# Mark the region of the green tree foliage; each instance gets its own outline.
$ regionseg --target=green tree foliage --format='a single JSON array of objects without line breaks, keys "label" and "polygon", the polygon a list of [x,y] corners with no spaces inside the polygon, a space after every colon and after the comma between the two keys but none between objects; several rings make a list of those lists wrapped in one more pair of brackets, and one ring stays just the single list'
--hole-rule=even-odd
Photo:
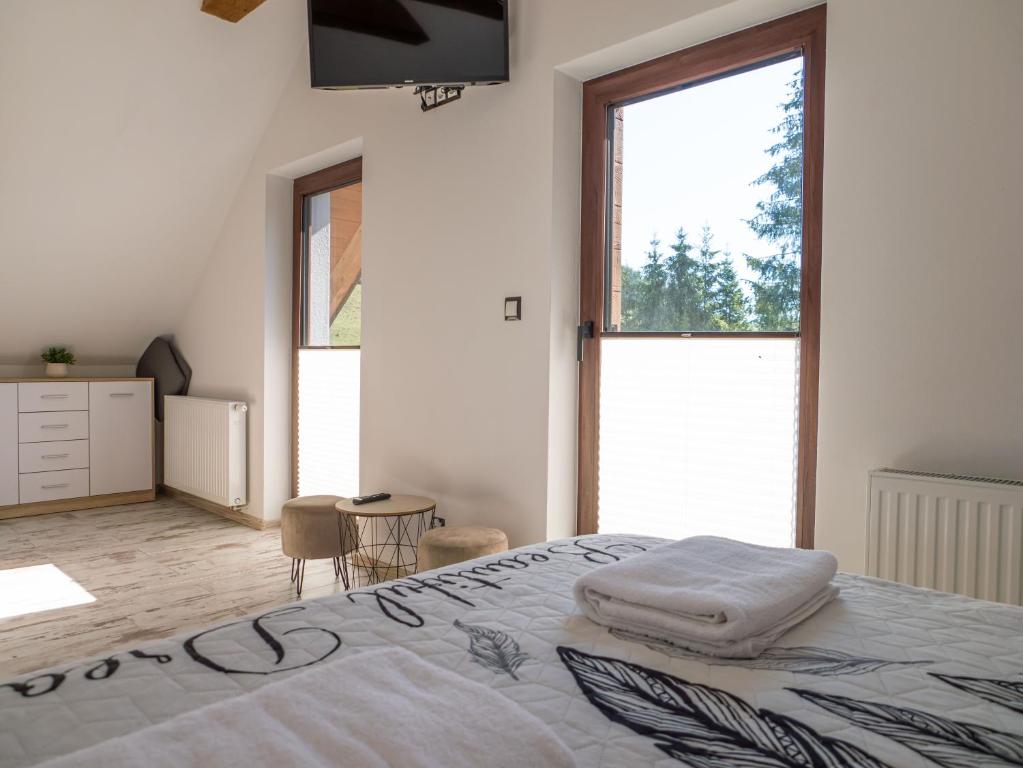
[{"label": "green tree foliage", "polygon": [[621,325],[619,330],[636,330],[641,323],[642,315],[640,310],[644,283],[644,279],[640,271],[632,267],[622,264],[621,269],[622,284],[621,289]]},{"label": "green tree foliage", "polygon": [[667,260],[669,279],[670,327],[681,329],[705,329],[710,320],[708,302],[709,287],[699,263],[693,255],[693,245],[688,242],[687,233],[680,227],[676,234],[676,241],[671,246],[671,253]]},{"label": "green tree foliage", "polygon": [[660,250],[660,241],[654,238],[650,244],[650,249],[647,253],[647,262],[640,272],[641,281],[638,290],[639,298],[634,328],[625,329],[643,331],[658,330],[670,324],[669,312],[670,308],[668,267]]},{"label": "green tree foliage", "polygon": [[793,257],[783,250],[782,252],[763,259],[759,259],[746,255],[746,260],[750,269],[758,274],[758,278],[748,281],[752,292],[751,310],[752,318],[751,323],[755,330],[768,331],[797,331],[799,327],[800,297],[800,266],[798,257]]},{"label": "green tree foliage", "polygon": [[730,253],[725,253],[723,258],[718,258],[721,252],[712,248],[713,236],[708,226],[703,227],[698,260],[701,279],[706,291],[704,304],[708,318],[708,330],[723,331],[734,331],[747,330],[749,326],[747,317],[748,313],[747,300],[742,290]]},{"label": "green tree foliage", "polygon": [[698,247],[692,244],[686,231],[680,227],[667,255],[661,251],[659,239],[652,240],[646,255],[647,261],[640,270],[622,265],[622,331],[717,331],[744,330],[748,328],[748,303],[728,253],[722,259],[720,250],[714,250],[712,232],[705,226]]},{"label": "green tree foliage", "polygon": [[801,280],[803,91],[801,75],[792,80],[787,100],[782,105],[783,121],[771,131],[778,140],[765,150],[775,163],[752,184],[770,190],[766,198],[757,203],[755,216],[745,221],[758,238],[775,246],[779,252],[763,258],[743,254],[748,268],[757,277],[746,281],[750,294],[744,293],[730,254],[714,249],[710,227],[704,226],[698,246],[690,242],[686,231],[680,227],[667,255],[660,250],[660,240],[652,239],[645,263],[639,270],[622,265],[622,331],[761,331],[798,330]]},{"label": "green tree foliage", "polygon": [[784,115],[782,122],[771,131],[780,139],[766,150],[775,161],[769,170],[754,181],[754,185],[774,187],[767,199],[757,203],[757,214],[746,222],[758,237],[778,247],[779,252],[765,258],[745,257],[748,267],[758,276],[749,282],[752,293],[752,323],[758,330],[799,330],[802,229],[803,109],[803,82],[798,75],[790,84],[789,99],[781,105]]},{"label": "green tree foliage", "polygon": [[790,91],[788,100],[780,105],[784,114],[781,124],[772,129],[772,133],[779,136],[779,140],[765,151],[775,162],[771,168],[752,183],[756,186],[774,187],[767,199],[756,203],[757,214],[746,222],[758,237],[779,246],[788,253],[797,254],[801,251],[802,225],[802,169],[803,147],[803,86],[801,78],[797,78],[789,83]]}]

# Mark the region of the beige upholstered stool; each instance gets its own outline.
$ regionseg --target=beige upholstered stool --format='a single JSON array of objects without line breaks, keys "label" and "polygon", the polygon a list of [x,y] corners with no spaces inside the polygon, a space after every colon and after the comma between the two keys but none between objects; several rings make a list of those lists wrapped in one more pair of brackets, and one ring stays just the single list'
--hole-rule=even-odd
[{"label": "beige upholstered stool", "polygon": [[334,561],[335,577],[341,576],[346,590],[350,587],[345,556],[357,548],[358,534],[352,521],[336,511],[335,505],[342,497],[321,495],[294,498],[283,505],[281,517],[281,540],[283,553],[292,559],[291,580],[296,583],[298,595],[301,596],[304,579],[305,562],[309,559],[330,559]]},{"label": "beige upholstered stool", "polygon": [[471,526],[452,526],[432,529],[423,534],[419,542],[418,557],[418,568],[420,572],[458,563],[486,555],[507,551],[508,541],[506,534],[499,529]]}]

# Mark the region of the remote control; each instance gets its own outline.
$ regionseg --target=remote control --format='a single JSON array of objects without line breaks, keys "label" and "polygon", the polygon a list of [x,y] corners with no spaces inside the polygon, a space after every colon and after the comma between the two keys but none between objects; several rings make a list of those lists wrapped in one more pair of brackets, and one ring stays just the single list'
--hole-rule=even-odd
[{"label": "remote control", "polygon": [[382,501],[392,498],[390,493],[376,493],[375,494],[353,497],[351,501],[353,505],[359,505]]}]

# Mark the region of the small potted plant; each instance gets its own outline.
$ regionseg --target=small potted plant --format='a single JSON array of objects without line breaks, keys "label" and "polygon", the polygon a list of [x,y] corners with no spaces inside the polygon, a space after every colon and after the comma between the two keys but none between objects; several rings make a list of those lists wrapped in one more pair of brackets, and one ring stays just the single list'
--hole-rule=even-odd
[{"label": "small potted plant", "polygon": [[41,356],[42,360],[46,363],[46,376],[51,377],[63,377],[67,375],[69,365],[73,365],[77,362],[74,356],[66,347],[50,347],[43,352]]}]

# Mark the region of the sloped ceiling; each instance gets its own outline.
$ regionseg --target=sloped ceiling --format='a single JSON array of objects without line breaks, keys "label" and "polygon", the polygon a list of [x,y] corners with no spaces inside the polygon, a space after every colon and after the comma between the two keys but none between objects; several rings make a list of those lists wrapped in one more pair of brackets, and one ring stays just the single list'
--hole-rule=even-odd
[{"label": "sloped ceiling", "polygon": [[200,0],[1,0],[0,5],[0,363],[33,363],[45,344],[71,345],[82,362],[132,362],[153,336],[167,331],[186,307],[256,147],[303,45],[305,16],[303,0],[270,0],[239,24],[229,24],[199,11]]}]

